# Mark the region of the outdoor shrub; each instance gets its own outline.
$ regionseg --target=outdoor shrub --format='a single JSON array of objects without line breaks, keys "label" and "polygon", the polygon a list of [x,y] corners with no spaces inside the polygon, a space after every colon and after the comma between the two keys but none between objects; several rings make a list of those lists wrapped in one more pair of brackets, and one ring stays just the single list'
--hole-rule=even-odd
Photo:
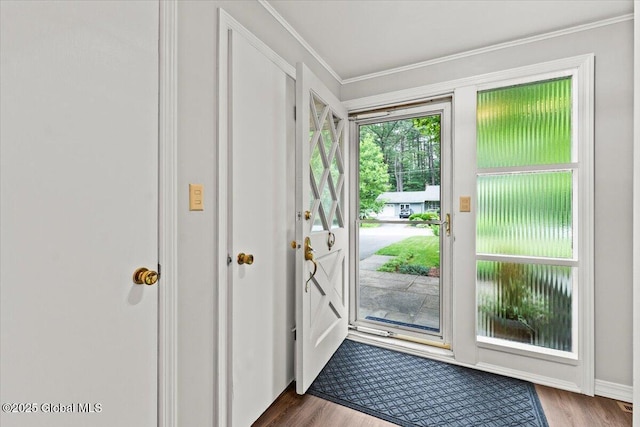
[{"label": "outdoor shrub", "polygon": [[399,273],[415,275],[428,276],[431,269],[431,267],[428,267],[420,265],[401,265],[399,268]]},{"label": "outdoor shrub", "polygon": [[390,260],[377,269],[378,271],[387,272],[400,272],[400,268],[404,265],[408,263],[413,257],[413,253],[403,253]]},{"label": "outdoor shrub", "polygon": [[[412,214],[409,218],[410,221],[439,221],[439,215],[435,212],[426,212],[422,213],[416,213]],[[421,228],[430,228],[432,231],[434,236],[439,236],[440,226],[436,224],[411,224],[414,226]]]},{"label": "outdoor shrub", "polygon": [[412,214],[409,218],[409,220],[420,221],[430,221],[439,220],[439,215],[435,212],[426,212],[422,213],[416,213]]}]

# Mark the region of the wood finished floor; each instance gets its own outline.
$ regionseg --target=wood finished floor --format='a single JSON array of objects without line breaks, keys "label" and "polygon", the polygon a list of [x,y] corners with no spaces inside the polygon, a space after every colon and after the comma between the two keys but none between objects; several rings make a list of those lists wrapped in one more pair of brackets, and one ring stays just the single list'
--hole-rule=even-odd
[{"label": "wood finished floor", "polygon": [[[393,426],[393,424],[334,403],[309,395],[300,396],[296,394],[294,388],[289,387],[253,425],[255,427],[279,427],[283,426],[302,427],[380,427]],[[592,397],[541,386],[536,386],[537,391],[550,427],[624,427],[632,425],[632,415],[621,410],[616,401],[598,396]]]}]

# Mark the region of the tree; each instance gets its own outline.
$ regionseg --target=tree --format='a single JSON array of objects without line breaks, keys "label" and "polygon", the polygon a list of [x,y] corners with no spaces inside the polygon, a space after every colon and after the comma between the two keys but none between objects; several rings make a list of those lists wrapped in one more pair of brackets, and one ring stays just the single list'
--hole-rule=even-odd
[{"label": "tree", "polygon": [[422,151],[426,154],[425,158],[427,162],[422,164],[422,168],[427,172],[426,179],[426,184],[431,185],[440,185],[440,179],[441,135],[440,115],[433,115],[420,118],[413,118],[413,125],[421,135],[423,142]]},{"label": "tree", "polygon": [[366,136],[360,140],[360,172],[359,179],[360,211],[360,217],[365,218],[369,216],[373,213],[380,213],[386,202],[376,200],[378,196],[389,189],[389,181],[388,168],[384,161],[384,157],[381,149],[373,140],[372,136]]},{"label": "tree", "polygon": [[391,191],[423,191],[426,185],[440,185],[440,114],[416,118],[367,124],[360,127],[360,134],[361,140],[370,137],[381,149],[387,169]]}]

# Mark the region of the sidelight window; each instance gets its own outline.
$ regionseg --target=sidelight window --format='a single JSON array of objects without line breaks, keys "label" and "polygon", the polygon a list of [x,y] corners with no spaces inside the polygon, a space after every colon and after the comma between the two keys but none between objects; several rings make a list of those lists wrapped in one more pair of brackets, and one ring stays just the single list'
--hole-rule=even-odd
[{"label": "sidelight window", "polygon": [[577,157],[579,147],[575,130],[574,78],[570,76],[507,87],[499,87],[477,93],[477,196],[478,210],[476,220],[477,322],[479,342],[485,338],[511,341],[549,349],[571,352],[575,350],[574,338],[578,262],[577,239],[578,173],[581,167]]}]

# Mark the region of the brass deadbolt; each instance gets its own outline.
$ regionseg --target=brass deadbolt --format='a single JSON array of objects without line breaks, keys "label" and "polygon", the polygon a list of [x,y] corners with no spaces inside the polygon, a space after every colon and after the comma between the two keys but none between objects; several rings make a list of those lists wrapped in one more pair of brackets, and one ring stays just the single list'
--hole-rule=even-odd
[{"label": "brass deadbolt", "polygon": [[137,269],[134,273],[133,280],[135,284],[141,284],[152,285],[156,284],[159,278],[159,274],[155,271],[150,270],[146,268],[142,267]]},{"label": "brass deadbolt", "polygon": [[253,264],[254,260],[254,256],[250,254],[240,253],[239,252],[237,259],[237,263],[241,265],[244,264],[250,265]]}]

